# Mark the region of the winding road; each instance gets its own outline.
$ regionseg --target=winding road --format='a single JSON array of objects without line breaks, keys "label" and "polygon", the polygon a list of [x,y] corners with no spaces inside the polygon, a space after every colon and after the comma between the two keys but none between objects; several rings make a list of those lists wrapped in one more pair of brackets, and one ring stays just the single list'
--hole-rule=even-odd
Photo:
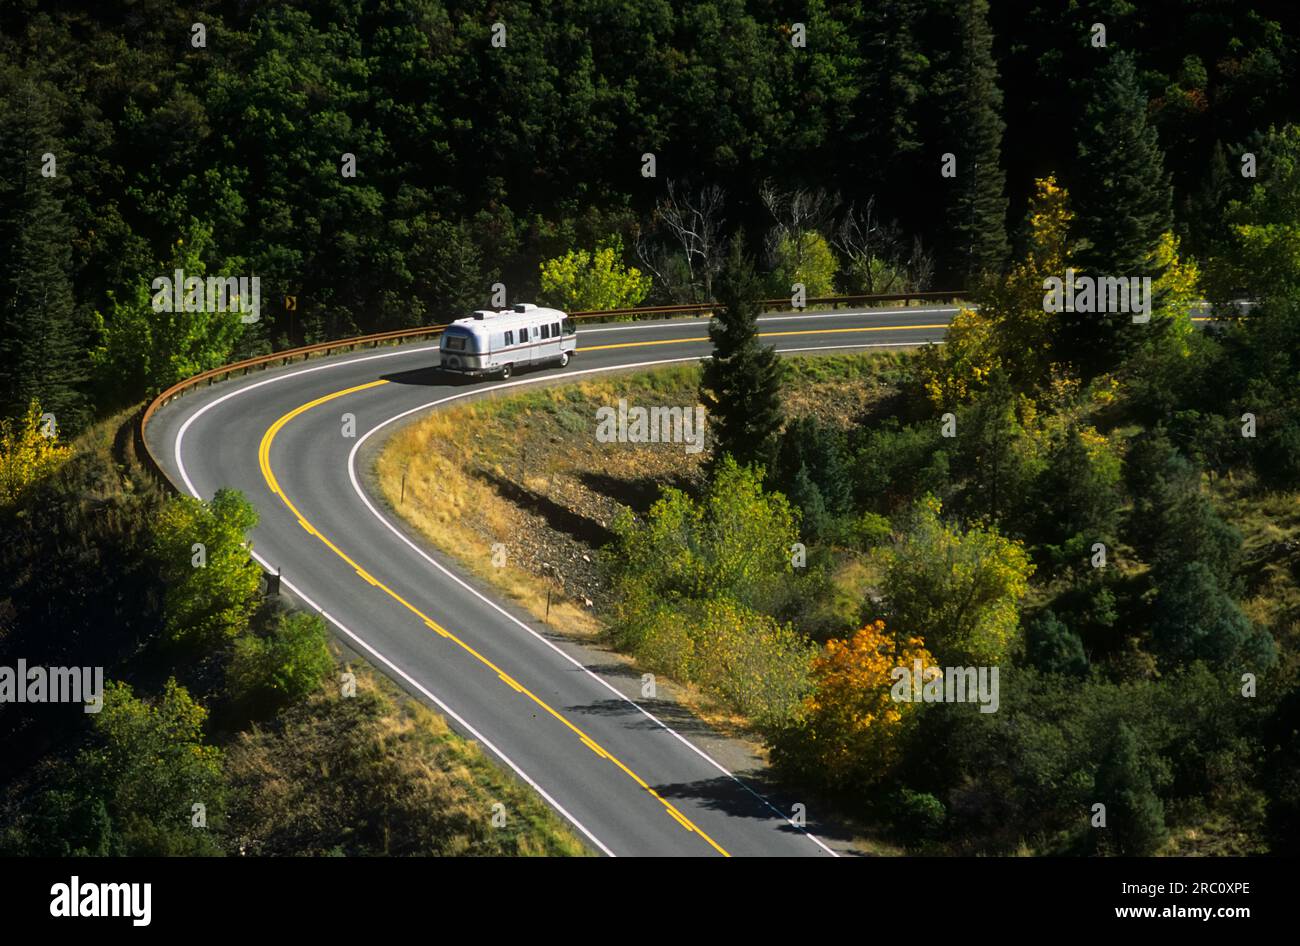
[{"label": "winding road", "polygon": [[[535,789],[597,853],[620,856],[833,856],[838,846],[820,834],[815,810],[793,818],[795,799],[780,798],[717,759],[719,740],[700,724],[663,703],[640,700],[640,679],[599,661],[598,652],[561,637],[513,606],[497,603],[488,588],[416,541],[406,527],[364,486],[369,465],[386,437],[405,421],[462,398],[564,378],[698,359],[710,353],[706,319],[604,324],[579,329],[577,355],[567,367],[524,371],[508,382],[461,382],[438,373],[436,340],[366,354],[350,353],[284,367],[199,389],[160,408],[144,434],[170,479],[184,492],[205,499],[224,486],[241,490],[261,515],[252,536],[254,556],[268,571],[281,573],[284,591],[324,616],[339,637],[407,689],[437,707],[459,732],[473,739]],[[941,338],[954,306],[922,307],[762,316],[763,340],[785,354],[910,345]],[[343,437],[343,414],[355,416],[356,437]]]}]

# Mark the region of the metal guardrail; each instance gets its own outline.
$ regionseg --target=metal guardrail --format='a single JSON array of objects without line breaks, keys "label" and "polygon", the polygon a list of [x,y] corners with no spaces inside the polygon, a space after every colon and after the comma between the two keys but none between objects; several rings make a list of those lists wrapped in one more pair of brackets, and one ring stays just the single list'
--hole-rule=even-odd
[{"label": "metal guardrail", "polygon": [[[206,371],[176,383],[155,396],[143,410],[135,427],[137,451],[152,474],[165,486],[175,488],[148,444],[145,434],[147,424],[158,409],[190,389],[241,373],[246,375],[253,369],[265,369],[268,365],[285,364],[339,351],[435,337],[444,332],[445,324],[379,333],[294,348],[239,361]],[[898,294],[809,297],[806,307],[832,307],[861,305],[877,302],[952,301],[962,297],[962,291],[926,291]],[[584,321],[629,317],[643,317],[706,314],[721,308],[717,303],[689,304],[571,312],[569,318]],[[762,300],[763,311],[791,311],[790,298]]]},{"label": "metal guardrail", "polygon": [[[963,296],[963,291],[923,291],[893,294],[869,294],[810,297],[803,308],[851,306],[885,302],[896,302],[953,301]],[[587,320],[665,315],[699,315],[714,311],[720,306],[716,303],[695,303],[676,305],[626,308],[594,311],[581,311],[569,313],[571,318]],[[782,311],[793,311],[790,297],[760,300],[763,312]]]}]

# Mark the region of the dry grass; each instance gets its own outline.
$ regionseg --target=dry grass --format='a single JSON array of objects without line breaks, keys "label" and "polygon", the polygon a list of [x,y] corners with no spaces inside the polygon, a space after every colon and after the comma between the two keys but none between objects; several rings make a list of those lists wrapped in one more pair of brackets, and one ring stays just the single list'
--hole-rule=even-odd
[{"label": "dry grass", "polygon": [[[457,452],[490,449],[474,432],[482,430],[484,405],[471,404],[432,416],[397,433],[377,460],[375,471],[382,497],[435,548],[455,558],[464,566],[539,620],[547,615],[548,590],[552,591],[549,621],[581,636],[592,636],[600,627],[592,614],[570,599],[556,598],[546,579],[518,566],[509,551],[516,538],[528,525],[521,510],[498,495],[489,483],[476,476],[455,458]],[[505,565],[494,565],[494,545],[505,545]],[[506,472],[499,464],[495,464],[499,476]]]},{"label": "dry grass", "polygon": [[[485,758],[478,746],[454,734],[440,716],[409,697],[366,665],[356,666],[357,696],[346,699],[322,692],[282,713],[268,727],[241,734],[227,752],[226,769],[234,790],[230,827],[246,853],[263,855],[578,856],[589,853],[565,823],[528,788]],[[504,814],[505,824],[492,822],[496,813]]]},{"label": "dry grass", "polygon": [[[677,473],[681,456],[663,457],[640,469],[638,451],[594,442],[594,409],[623,397],[641,403],[683,404],[693,402],[699,372],[695,366],[678,366],[640,375],[610,377],[463,404],[430,415],[395,432],[375,462],[375,477],[383,500],[435,548],[451,556],[537,619],[545,619],[550,591],[550,624],[565,632],[590,638],[604,629],[591,610],[571,594],[563,594],[552,576],[543,573],[526,548],[542,526],[538,517],[504,494],[491,480],[512,482],[545,501],[566,507],[583,507],[589,492],[577,480],[588,471],[639,477]],[[616,510],[614,503],[588,510],[594,527],[609,527]],[[505,565],[494,564],[494,546],[505,546]]]}]

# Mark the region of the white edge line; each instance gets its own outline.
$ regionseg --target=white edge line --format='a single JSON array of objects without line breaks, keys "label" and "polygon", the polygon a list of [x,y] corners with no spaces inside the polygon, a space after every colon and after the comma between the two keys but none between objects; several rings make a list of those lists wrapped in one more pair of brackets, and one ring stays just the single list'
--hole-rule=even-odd
[{"label": "white edge line", "polygon": [[[870,315],[894,315],[934,313],[957,313],[962,307],[952,306],[926,306],[891,310],[879,310],[873,309],[854,311],[840,311],[824,313],[773,315],[758,316],[757,322],[796,322]],[[706,325],[712,320],[699,317],[690,317],[663,322],[622,324],[614,326],[601,325],[589,328],[584,327],[577,331],[581,334],[589,334],[636,330],[649,330],[679,328],[690,328]]]},{"label": "white edge line", "polygon": [[[447,715],[456,721],[478,741],[502,760],[555,810],[576,827],[603,853],[612,858],[616,855],[493,743],[437,696],[413,678],[362,638],[325,611],[303,592],[281,575],[281,583],[303,602],[307,604],[366,651],[375,659],[435,704]],[[256,552],[251,552],[253,557],[270,573],[272,565]]]},{"label": "white edge line", "polygon": [[[395,674],[436,705],[502,761],[545,800],[550,806],[574,826],[606,856],[615,857],[614,852],[532,778],[504,752],[447,704],[357,634],[329,614],[289,580],[281,576],[281,584]],[[184,434],[195,420],[209,409],[231,398],[260,386],[313,371],[374,359],[422,351],[433,351],[437,348],[425,347],[362,357],[343,362],[331,363],[276,376],[238,389],[208,403],[184,421],[177,436],[174,452],[175,461],[187,489],[195,498],[202,499],[190,478],[183,462],[181,450]],[[272,565],[258,553],[250,549],[251,556],[269,573]]]}]

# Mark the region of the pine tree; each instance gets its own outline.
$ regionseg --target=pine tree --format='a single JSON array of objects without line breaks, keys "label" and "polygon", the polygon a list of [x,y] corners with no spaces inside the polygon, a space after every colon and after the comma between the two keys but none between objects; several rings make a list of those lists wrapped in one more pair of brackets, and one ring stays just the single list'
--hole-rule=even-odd
[{"label": "pine tree", "polygon": [[801,512],[800,533],[803,538],[812,541],[820,541],[824,536],[830,521],[822,493],[805,465],[800,465],[794,475],[792,484],[788,491],[787,498]]},{"label": "pine tree", "polygon": [[1151,634],[1153,650],[1171,667],[1199,660],[1215,665],[1265,667],[1275,662],[1275,645],[1266,629],[1256,627],[1220,584],[1209,567],[1196,561],[1184,565],[1161,583],[1155,605]]},{"label": "pine tree", "polygon": [[1001,164],[1001,148],[1005,126],[1001,113],[1003,101],[993,49],[993,35],[988,23],[988,0],[958,0],[957,20],[961,43],[955,74],[950,77],[955,101],[946,118],[946,138],[957,159],[957,175],[950,213],[953,262],[965,286],[975,286],[983,274],[1001,272],[1009,254],[1006,226],[1008,201],[1005,195],[1006,176]]},{"label": "pine tree", "polygon": [[[1077,136],[1078,167],[1071,191],[1075,209],[1076,265],[1082,271],[1094,276],[1159,278],[1151,259],[1162,234],[1172,228],[1172,187],[1155,129],[1147,123],[1147,98],[1139,84],[1133,56],[1119,52],[1093,79]],[[1086,378],[1115,368],[1154,327],[1134,326],[1129,313],[1062,313],[1059,324],[1064,351]]]},{"label": "pine tree", "polygon": [[704,365],[699,395],[710,415],[714,463],[729,453],[740,464],[759,463],[769,468],[774,457],[776,437],[782,422],[781,384],[784,370],[774,349],[759,344],[757,326],[762,284],[743,248],[743,233],[732,238],[729,254],[715,284],[721,309],[710,324],[710,337],[714,346],[713,358]]},{"label": "pine tree", "polygon": [[817,489],[828,513],[838,517],[852,511],[852,469],[843,435],[832,425],[820,423],[813,415],[792,419],[781,434],[774,468],[769,471],[769,481],[779,490],[793,498],[796,478],[802,470]]},{"label": "pine tree", "polygon": [[1077,180],[1071,191],[1076,209],[1076,232],[1081,241],[1077,257],[1081,266],[1093,273],[1108,275],[1148,275],[1148,258],[1172,223],[1172,187],[1155,130],[1147,121],[1147,97],[1140,87],[1133,56],[1120,52],[1094,78],[1077,138],[1078,158]]},{"label": "pine tree", "polygon": [[1222,240],[1223,214],[1226,204],[1232,193],[1232,179],[1227,162],[1226,152],[1221,141],[1216,141],[1210,155],[1210,159],[1198,188],[1185,199],[1185,226],[1188,236],[1187,248],[1194,256],[1203,257],[1211,254]]},{"label": "pine tree", "polygon": [[[66,185],[66,164],[59,161],[67,153],[57,144],[53,108],[45,94],[30,80],[0,81],[0,349],[0,416],[20,417],[34,399],[54,415],[61,430],[73,431],[85,417],[84,398],[75,386],[84,379],[83,341],[75,328],[73,294],[70,279],[72,232],[63,210],[62,191]],[[43,154],[55,155],[55,177],[42,176]]]},{"label": "pine tree", "polygon": [[1088,661],[1080,637],[1064,624],[1051,610],[1047,610],[1026,627],[1026,651],[1030,664],[1046,672],[1078,676],[1085,676],[1088,670]]},{"label": "pine tree", "polygon": [[1106,806],[1107,825],[1098,845],[1107,853],[1124,856],[1150,856],[1160,847],[1166,835],[1163,804],[1155,792],[1141,756],[1141,747],[1136,733],[1124,722],[1120,722],[1109,753],[1100,766],[1096,778],[1096,799]]}]

